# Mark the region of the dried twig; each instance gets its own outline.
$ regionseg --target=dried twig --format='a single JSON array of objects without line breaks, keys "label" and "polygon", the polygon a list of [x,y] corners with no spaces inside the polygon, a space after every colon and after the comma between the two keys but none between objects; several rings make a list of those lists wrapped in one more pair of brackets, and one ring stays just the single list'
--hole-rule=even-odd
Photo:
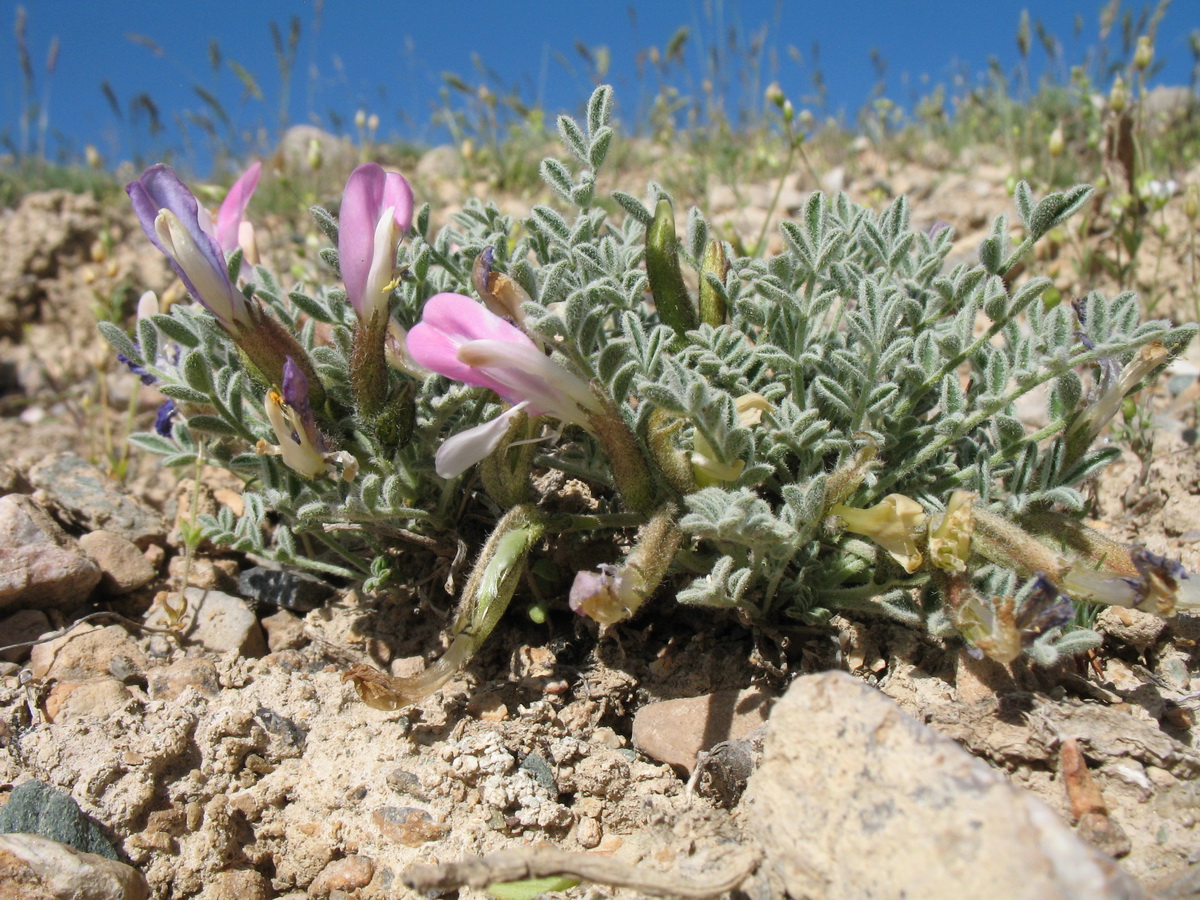
[{"label": "dried twig", "polygon": [[588,882],[633,889],[648,895],[706,900],[735,889],[756,870],[762,856],[757,850],[750,850],[722,877],[704,881],[682,879],[677,875],[653,872],[606,857],[566,851],[555,848],[523,848],[502,851],[486,856],[435,865],[413,867],[401,877],[407,886],[417,891],[450,890],[465,886],[481,889],[494,884],[558,876],[572,876]]},{"label": "dried twig", "polygon": [[4,652],[14,649],[30,647],[55,640],[68,634],[78,626],[98,617],[106,617],[116,619],[125,624],[143,631],[178,636],[178,631],[174,629],[149,626],[111,611],[101,610],[83,616],[66,626],[51,633],[46,634],[34,640],[26,641],[0,646],[0,652]]}]

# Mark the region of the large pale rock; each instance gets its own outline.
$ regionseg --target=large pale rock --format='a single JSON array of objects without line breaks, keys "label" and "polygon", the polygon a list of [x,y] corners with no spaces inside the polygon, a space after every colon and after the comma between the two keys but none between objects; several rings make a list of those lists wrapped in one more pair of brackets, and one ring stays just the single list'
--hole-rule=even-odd
[{"label": "large pale rock", "polygon": [[62,530],[46,512],[27,496],[11,494],[0,498],[0,608],[13,604],[68,607],[83,604],[100,579],[101,573],[97,565],[81,553],[75,541]]},{"label": "large pale rock", "polygon": [[[221,654],[234,650],[247,657],[265,656],[267,646],[262,630],[254,613],[246,602],[240,598],[218,591],[188,587],[184,593],[187,603],[187,609],[183,616],[179,634],[185,640],[199,645],[209,652]],[[146,618],[146,624],[155,627],[167,627],[170,623],[164,609],[157,604]],[[173,596],[170,603],[175,604],[178,598]]]},{"label": "large pale rock", "polygon": [[67,519],[91,531],[104,530],[124,537],[144,549],[148,544],[164,539],[167,530],[165,522],[157,512],[121,489],[90,463],[73,453],[59,453],[51,456],[31,467],[27,474],[29,482],[48,497]]},{"label": "large pale rock", "polygon": [[80,719],[106,719],[124,709],[132,699],[132,695],[122,682],[112,677],[102,677],[93,679],[57,681],[52,688],[45,702],[46,715],[49,721],[58,724]]},{"label": "large pale rock", "polygon": [[79,545],[85,554],[95,562],[102,572],[101,587],[106,593],[118,595],[128,593],[149,583],[156,575],[155,569],[144,553],[131,541],[119,535],[100,530],[85,535],[79,539]]},{"label": "large pale rock", "polygon": [[742,738],[767,721],[767,715],[774,698],[756,687],[742,690],[726,690],[695,697],[668,700],[648,704],[637,711],[634,718],[632,736],[634,745],[645,754],[655,759],[691,772],[699,752],[708,750],[720,742]]},{"label": "large pale rock", "polygon": [[280,141],[278,155],[289,173],[311,172],[314,159],[314,149],[321,168],[331,171],[349,171],[357,162],[357,151],[347,138],[332,134],[312,125],[300,124],[289,127]]},{"label": "large pale rock", "polygon": [[30,668],[36,678],[75,679],[87,679],[114,673],[133,673],[144,672],[148,664],[144,653],[124,628],[118,625],[99,627],[84,623],[64,635],[42,644],[35,645],[30,654]]},{"label": "large pale rock", "polygon": [[146,900],[149,896],[149,886],[139,871],[127,865],[95,854],[82,852],[64,844],[32,834],[2,834],[0,838],[0,900]]},{"label": "large pale rock", "polygon": [[1054,812],[954,743],[905,714],[884,694],[842,672],[800,677],[772,710],[761,768],[751,777],[747,795],[748,819],[767,853],[764,869],[775,894],[794,898],[819,896],[827,900],[916,897],[932,900],[984,897],[997,900],[1132,900],[1146,895],[1113,861],[1086,846]]}]

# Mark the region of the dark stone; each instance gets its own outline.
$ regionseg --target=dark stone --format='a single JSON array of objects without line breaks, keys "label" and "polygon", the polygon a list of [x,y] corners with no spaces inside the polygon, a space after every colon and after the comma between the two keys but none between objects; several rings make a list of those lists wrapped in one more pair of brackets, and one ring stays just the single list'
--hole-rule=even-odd
[{"label": "dark stone", "polygon": [[254,567],[239,573],[239,590],[242,595],[259,603],[298,612],[307,612],[321,607],[334,595],[335,589],[323,581],[311,575],[261,567]]},{"label": "dark stone", "polygon": [[761,762],[765,728],[758,728],[745,739],[724,741],[715,745],[711,750],[698,754],[697,769],[700,774],[697,789],[700,794],[714,800],[720,806],[731,809],[739,802],[750,777]]},{"label": "dark stone", "polygon": [[519,768],[529,773],[537,783],[547,790],[553,797],[558,794],[554,772],[550,765],[543,757],[536,753],[529,753],[521,762]]},{"label": "dark stone", "polygon": [[66,844],[80,851],[99,855],[119,861],[118,853],[99,825],[85,814],[71,797],[36,779],[31,779],[14,788],[7,803],[0,809],[0,833],[24,833],[37,835]]},{"label": "dark stone", "polygon": [[167,533],[166,523],[157,512],[122,490],[98,469],[76,454],[61,453],[53,455],[30,468],[27,478],[34,487],[44,492],[61,512],[61,518],[90,531],[103,530],[120,535],[144,550],[151,543],[162,541]]}]

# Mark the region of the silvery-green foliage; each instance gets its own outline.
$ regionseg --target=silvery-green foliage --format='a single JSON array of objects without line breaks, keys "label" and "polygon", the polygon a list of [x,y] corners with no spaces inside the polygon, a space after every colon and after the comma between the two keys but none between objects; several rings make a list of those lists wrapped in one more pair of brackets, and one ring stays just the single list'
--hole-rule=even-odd
[{"label": "silvery-green foliage", "polygon": [[[648,298],[646,232],[664,190],[656,183],[597,191],[612,137],[610,88],[592,96],[584,124],[561,117],[557,128],[568,155],[540,166],[555,205],[537,205],[520,221],[485,199],[473,199],[435,234],[429,234],[430,207],[422,206],[396,260],[404,275],[393,295],[392,314],[406,329],[418,321],[424,300],[441,290],[472,294],[471,268],[480,251],[493,247],[495,265],[528,291],[526,328],[572,370],[602,387],[643,443],[657,413],[678,423],[672,438],[679,453],[689,454],[700,436],[721,466],[738,465],[736,478],[675,497],[688,543],[679,560],[678,600],[816,621],[840,608],[868,606],[942,630],[947,623],[921,572],[910,577],[870,540],[831,530],[824,521],[833,502],[866,508],[892,493],[906,494],[936,512],[955,489],[970,489],[992,508],[1013,516],[1032,508],[1082,511],[1081,486],[1117,453],[1113,447],[1073,448],[1064,436],[1088,410],[1100,360],[1125,361],[1152,340],[1177,351],[1196,329],[1140,320],[1136,297],[1087,295],[1082,325],[1068,303],[1046,302],[1051,281],[1036,274],[1009,282],[1004,278],[1040,237],[1078,210],[1091,194],[1085,185],[1037,200],[1024,182],[1015,191],[1015,208],[1028,237],[1014,249],[1003,211],[978,249],[979,264],[946,264],[955,238],[952,229],[914,230],[909,200],[901,196],[880,212],[820,191],[811,194],[796,220],[782,223],[783,253],[769,259],[731,257],[727,276],[702,276],[726,300],[730,321],[678,334],[659,320]],[[498,413],[495,395],[434,376],[414,386],[417,417],[413,438],[401,448],[384,447],[355,421],[346,370],[355,316],[338,286],[282,288],[269,270],[257,269],[254,291],[276,317],[297,331],[329,396],[324,423],[329,442],[359,459],[355,481],[303,479],[254,446],[275,440],[261,410],[264,390],[209,315],[181,305],[138,326],[138,346],[121,333],[105,333],[120,353],[149,369],[184,412],[170,439],[141,434],[134,442],[176,466],[194,465],[198,454],[246,478],[245,513],[205,517],[206,536],[218,544],[383,585],[408,551],[453,557],[463,536],[478,538],[500,514],[469,477],[443,483],[431,466],[439,442]],[[545,444],[536,463],[592,479],[606,511],[620,512],[602,454],[588,435],[573,427],[558,444]],[[700,209],[690,209],[677,253],[694,286],[712,229]],[[1017,419],[1016,400],[1044,386],[1048,424],[1033,434]],[[989,565],[977,574],[981,594],[1017,591],[1015,576]],[[751,392],[766,398],[771,408],[759,424],[741,424],[734,401]],[[873,456],[844,496],[830,496],[835,475]],[[337,222],[318,208],[316,224],[336,244]],[[325,249],[327,283],[336,283],[337,252]],[[1043,639],[1035,646],[1038,659],[1053,659],[1056,645]]]}]

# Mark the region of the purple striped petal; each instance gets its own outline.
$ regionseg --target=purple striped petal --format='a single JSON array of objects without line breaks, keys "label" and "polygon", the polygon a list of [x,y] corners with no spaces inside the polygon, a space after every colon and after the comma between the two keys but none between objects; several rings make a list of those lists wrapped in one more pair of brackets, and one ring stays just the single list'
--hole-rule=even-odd
[{"label": "purple striped petal", "polygon": [[184,269],[158,235],[155,222],[160,210],[166,209],[173,213],[194,243],[206,267],[210,268],[218,281],[229,282],[224,256],[216,242],[200,225],[200,209],[196,198],[171,168],[160,163],[147,169],[139,179],[128,184],[126,190],[140,224],[153,245],[166,255],[173,268],[193,296],[212,311],[215,303],[225,309],[233,308],[235,319],[244,302],[232,296],[234,292],[231,283],[221,297],[205,297],[198,291],[195,281]]}]

